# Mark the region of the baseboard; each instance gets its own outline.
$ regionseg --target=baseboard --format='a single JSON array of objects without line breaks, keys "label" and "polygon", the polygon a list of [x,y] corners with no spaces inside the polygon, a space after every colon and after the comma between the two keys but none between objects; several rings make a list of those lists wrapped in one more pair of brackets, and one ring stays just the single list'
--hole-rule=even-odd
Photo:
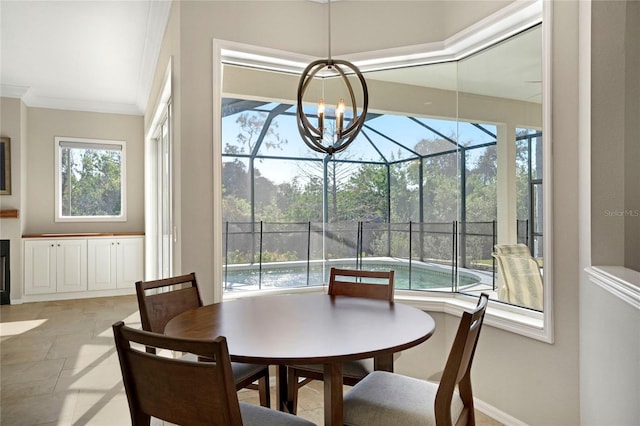
[{"label": "baseboard", "polygon": [[474,405],[475,409],[503,424],[509,426],[527,426],[527,424],[516,418],[506,413],[487,403],[476,398],[474,398]]},{"label": "baseboard", "polygon": [[35,302],[54,301],[78,299],[83,299],[101,297],[108,297],[130,295],[135,295],[135,287],[128,287],[126,288],[103,290],[95,290],[72,292],[53,293],[29,295],[22,295],[21,303]]}]

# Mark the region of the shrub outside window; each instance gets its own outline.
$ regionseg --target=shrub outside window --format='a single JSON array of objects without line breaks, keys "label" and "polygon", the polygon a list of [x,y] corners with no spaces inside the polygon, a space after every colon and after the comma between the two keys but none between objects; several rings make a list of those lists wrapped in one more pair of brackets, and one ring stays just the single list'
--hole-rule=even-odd
[{"label": "shrub outside window", "polygon": [[122,141],[60,137],[55,137],[55,146],[56,172],[55,176],[56,194],[56,222],[111,221],[126,221],[125,186],[126,143]]}]

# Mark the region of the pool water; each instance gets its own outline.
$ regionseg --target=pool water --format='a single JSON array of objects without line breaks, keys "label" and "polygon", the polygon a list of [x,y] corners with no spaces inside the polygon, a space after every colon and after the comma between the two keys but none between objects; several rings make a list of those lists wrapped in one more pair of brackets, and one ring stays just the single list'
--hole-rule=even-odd
[{"label": "pool water", "polygon": [[[311,265],[308,274],[306,264],[280,266],[263,266],[261,275],[256,267],[230,267],[225,273],[225,290],[251,290],[268,287],[276,288],[288,287],[320,286],[328,283],[329,267],[323,268],[319,265]],[[363,265],[363,269],[374,270],[395,270],[395,289],[445,289],[450,290],[452,286],[452,273],[451,268],[435,265],[412,265],[411,273],[408,265],[388,264]],[[470,272],[460,272],[458,279],[458,286],[465,286],[480,283],[480,277]],[[354,265],[335,265],[331,266],[353,268]]]}]

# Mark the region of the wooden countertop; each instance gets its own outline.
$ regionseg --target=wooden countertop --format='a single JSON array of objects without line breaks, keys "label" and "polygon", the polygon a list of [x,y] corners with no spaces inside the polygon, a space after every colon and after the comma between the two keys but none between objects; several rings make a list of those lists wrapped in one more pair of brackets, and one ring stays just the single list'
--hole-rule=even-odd
[{"label": "wooden countertop", "polygon": [[16,209],[3,209],[1,210],[0,211],[0,218],[18,218],[19,216],[19,211]]},{"label": "wooden countertop", "polygon": [[22,238],[44,238],[48,239],[55,238],[75,238],[98,237],[111,237],[134,236],[145,236],[144,232],[119,232],[107,233],[101,232],[99,233],[53,233],[31,234],[26,234],[22,235]]}]

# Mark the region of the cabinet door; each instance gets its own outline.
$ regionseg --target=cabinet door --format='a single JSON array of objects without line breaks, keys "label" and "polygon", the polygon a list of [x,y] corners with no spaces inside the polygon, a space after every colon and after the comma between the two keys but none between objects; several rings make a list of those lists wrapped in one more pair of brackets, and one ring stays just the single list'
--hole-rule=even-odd
[{"label": "cabinet door", "polygon": [[117,280],[116,275],[116,239],[89,239],[87,242],[87,253],[88,265],[87,269],[88,281],[88,290],[100,290],[115,289]]},{"label": "cabinet door", "polygon": [[121,238],[116,240],[117,258],[117,288],[131,288],[135,286],[135,282],[143,279],[144,241],[142,237],[137,237],[133,238]]},{"label": "cabinet door", "polygon": [[25,241],[24,246],[24,275],[25,295],[55,293],[56,291],[56,241],[48,240],[38,240],[36,241]]},{"label": "cabinet door", "polygon": [[56,262],[57,292],[66,292],[85,291],[87,288],[87,244],[86,240],[65,240],[56,241]]}]

